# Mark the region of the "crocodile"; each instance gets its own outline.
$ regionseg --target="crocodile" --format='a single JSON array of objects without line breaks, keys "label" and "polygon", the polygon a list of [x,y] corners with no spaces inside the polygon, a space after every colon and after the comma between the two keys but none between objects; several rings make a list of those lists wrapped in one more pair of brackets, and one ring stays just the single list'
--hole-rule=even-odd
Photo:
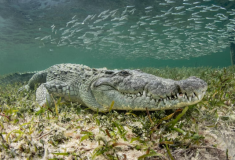
[{"label": "crocodile", "polygon": [[19,91],[34,89],[35,84],[39,83],[40,85],[36,91],[36,102],[41,106],[46,105],[53,105],[53,96],[64,98],[67,101],[78,102],[84,106],[86,106],[95,111],[104,112],[109,111],[113,102],[112,109],[119,110],[135,110],[139,111],[148,109],[148,111],[174,109],[195,104],[201,101],[207,90],[207,83],[201,79],[194,76],[181,80],[177,81],[170,79],[165,79],[151,74],[145,73],[139,70],[132,70],[128,69],[120,70],[109,70],[105,68],[91,68],[87,66],[78,64],[59,64],[51,66],[47,69],[35,73],[30,79],[27,84],[19,89]]}]

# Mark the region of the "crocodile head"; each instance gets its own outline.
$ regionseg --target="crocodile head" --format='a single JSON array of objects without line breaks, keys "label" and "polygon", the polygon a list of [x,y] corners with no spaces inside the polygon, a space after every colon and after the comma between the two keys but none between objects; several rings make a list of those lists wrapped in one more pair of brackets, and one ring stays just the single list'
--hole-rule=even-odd
[{"label": "crocodile head", "polygon": [[190,77],[187,79],[176,81],[170,79],[166,79],[142,72],[138,70],[107,70],[103,75],[96,79],[95,79],[89,84],[90,88],[90,94],[93,98],[93,103],[96,103],[106,109],[110,108],[112,101],[114,101],[113,109],[120,110],[144,110],[148,107],[148,110],[161,110],[177,108],[195,104],[201,101],[207,89],[207,83],[204,81],[196,77]]}]

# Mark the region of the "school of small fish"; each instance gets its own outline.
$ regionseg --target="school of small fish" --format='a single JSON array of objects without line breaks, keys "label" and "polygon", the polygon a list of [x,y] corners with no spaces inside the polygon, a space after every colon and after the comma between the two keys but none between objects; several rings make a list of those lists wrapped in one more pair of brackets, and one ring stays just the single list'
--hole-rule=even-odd
[{"label": "school of small fish", "polygon": [[198,57],[211,54],[218,52],[222,52],[231,45],[229,43],[235,43],[235,9],[227,9],[218,5],[211,4],[211,0],[196,1],[192,2],[187,0],[183,0],[182,4],[178,6],[174,6],[175,0],[165,0],[164,4],[161,1],[158,5],[150,6],[140,9],[134,6],[128,6],[111,10],[105,10],[98,14],[87,15],[84,19],[75,15],[65,24],[63,28],[59,28],[52,23],[50,34],[34,38],[44,43],[43,45],[51,44],[60,47],[65,46],[78,48],[78,52],[90,53],[96,56],[119,56],[129,58],[145,57],[159,59],[188,59],[191,57]]}]

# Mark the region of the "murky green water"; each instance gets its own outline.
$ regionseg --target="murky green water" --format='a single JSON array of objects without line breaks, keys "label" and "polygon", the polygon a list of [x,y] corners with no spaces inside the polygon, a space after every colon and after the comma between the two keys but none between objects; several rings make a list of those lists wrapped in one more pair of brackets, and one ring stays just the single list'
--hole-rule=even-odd
[{"label": "murky green water", "polygon": [[200,0],[196,1],[190,0],[148,0],[142,1],[134,0],[122,1],[120,0],[112,1],[103,0],[99,1],[56,0],[46,0],[42,1],[32,0],[16,0],[12,1],[0,0],[0,74],[5,74],[19,71],[20,72],[39,70],[44,69],[54,64],[63,63],[76,63],[83,64],[93,67],[124,68],[161,67],[167,66],[174,67],[188,66],[187,67],[207,66],[216,67],[222,67],[231,65],[230,54],[230,44],[234,43],[235,15],[235,2],[231,0]]}]

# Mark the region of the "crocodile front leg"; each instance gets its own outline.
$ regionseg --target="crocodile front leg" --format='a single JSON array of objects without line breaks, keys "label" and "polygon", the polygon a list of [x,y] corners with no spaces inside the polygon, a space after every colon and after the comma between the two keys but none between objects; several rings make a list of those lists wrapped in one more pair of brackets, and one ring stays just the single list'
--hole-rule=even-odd
[{"label": "crocodile front leg", "polygon": [[78,102],[82,104],[84,104],[81,100],[79,96],[78,89],[77,87],[71,84],[58,80],[54,80],[46,83],[41,84],[37,90],[36,93],[36,99],[37,103],[41,106],[47,103],[49,103],[49,105],[52,105],[53,103],[53,98],[50,96],[52,95],[57,97],[61,97],[69,101]]},{"label": "crocodile front leg", "polygon": [[45,86],[45,84],[42,84],[37,88],[36,93],[36,102],[41,106],[48,104],[50,106],[52,106],[53,102],[53,100],[50,94]]}]

